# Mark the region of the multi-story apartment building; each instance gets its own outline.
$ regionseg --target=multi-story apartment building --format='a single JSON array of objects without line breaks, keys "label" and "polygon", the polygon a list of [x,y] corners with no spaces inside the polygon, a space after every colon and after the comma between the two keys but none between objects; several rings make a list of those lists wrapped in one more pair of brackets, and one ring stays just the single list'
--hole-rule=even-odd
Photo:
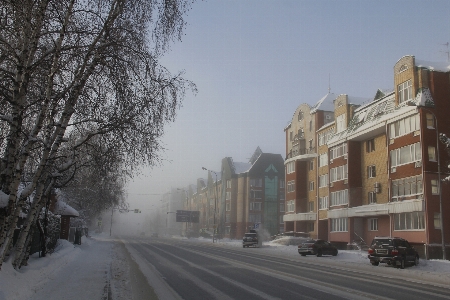
[{"label": "multi-story apartment building", "polygon": [[258,148],[248,163],[241,163],[235,162],[229,157],[223,159],[221,175],[222,187],[219,199],[219,233],[226,237],[237,239],[241,239],[250,228],[258,228],[266,231],[271,235],[275,235],[284,229],[282,222],[283,211],[284,203],[284,168],[282,155],[277,154],[264,153]]},{"label": "multi-story apartment building", "polygon": [[[394,90],[389,92],[379,90],[373,100],[363,105],[343,94],[333,99],[333,122],[326,124],[317,124],[317,152],[306,157],[301,153],[294,157],[290,156],[293,145],[290,141],[290,132],[295,119],[285,130],[286,134],[287,156],[285,162],[287,182],[294,182],[296,194],[287,186],[286,196],[287,212],[284,218],[286,230],[310,232],[312,236],[326,239],[344,246],[354,242],[369,241],[375,236],[398,236],[408,239],[427,258],[443,256],[444,244],[450,242],[450,222],[448,218],[450,207],[446,200],[450,195],[449,186],[440,180],[449,174],[447,166],[449,159],[443,146],[439,147],[438,133],[450,134],[450,120],[446,115],[450,110],[450,67],[417,61],[414,56],[404,56],[394,66]],[[306,158],[318,166],[316,181],[319,185],[315,200],[307,183],[312,181],[310,171],[301,164]],[[314,202],[315,212],[305,210],[305,203]],[[294,173],[290,164],[295,160]],[[310,111],[310,119],[315,117]]]}]

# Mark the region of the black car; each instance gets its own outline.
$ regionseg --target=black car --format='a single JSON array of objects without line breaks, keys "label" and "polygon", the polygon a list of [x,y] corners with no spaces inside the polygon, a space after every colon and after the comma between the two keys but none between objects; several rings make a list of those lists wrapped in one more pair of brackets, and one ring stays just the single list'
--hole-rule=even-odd
[{"label": "black car", "polygon": [[368,257],[372,265],[377,266],[381,263],[385,263],[397,267],[404,268],[406,263],[409,263],[415,265],[419,265],[419,255],[415,248],[410,245],[408,241],[402,238],[396,237],[375,237],[372,242],[370,247],[368,250]]},{"label": "black car", "polygon": [[256,231],[254,230],[249,231],[251,232],[245,233],[245,234],[243,238],[243,248],[251,246],[255,247],[259,246],[258,236]]},{"label": "black car", "polygon": [[318,239],[316,240],[309,240],[304,242],[300,245],[298,245],[298,253],[303,256],[310,255],[315,255],[319,257],[323,255],[331,255],[335,256],[338,254],[338,250],[334,245],[324,240]]}]

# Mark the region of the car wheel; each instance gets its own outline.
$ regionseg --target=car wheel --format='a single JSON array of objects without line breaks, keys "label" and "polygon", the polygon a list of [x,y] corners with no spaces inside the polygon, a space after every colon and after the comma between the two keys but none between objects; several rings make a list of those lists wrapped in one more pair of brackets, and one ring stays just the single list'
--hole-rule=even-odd
[{"label": "car wheel", "polygon": [[321,257],[322,255],[322,251],[320,250],[319,249],[316,255],[317,257]]},{"label": "car wheel", "polygon": [[306,254],[305,253],[301,253],[301,256],[306,256]]},{"label": "car wheel", "polygon": [[416,256],[414,261],[414,265],[416,266],[419,265],[419,256]]},{"label": "car wheel", "polygon": [[337,256],[338,254],[338,250],[336,250],[338,249],[334,250],[332,254],[333,256]]},{"label": "car wheel", "polygon": [[379,264],[379,262],[372,262],[370,263],[374,266],[378,266]]}]

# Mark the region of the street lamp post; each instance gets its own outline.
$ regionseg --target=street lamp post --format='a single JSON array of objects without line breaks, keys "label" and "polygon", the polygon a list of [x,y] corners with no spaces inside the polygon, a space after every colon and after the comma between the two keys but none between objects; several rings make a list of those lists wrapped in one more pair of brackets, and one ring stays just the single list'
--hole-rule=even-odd
[{"label": "street lamp post", "polygon": [[[183,191],[185,193],[186,201],[186,207],[188,211],[189,209],[189,203],[188,194],[186,190],[184,189],[177,188],[177,190]],[[185,222],[185,229],[186,227],[185,232],[187,238],[188,236],[187,237],[188,233],[188,222]]]},{"label": "street lamp post", "polygon": [[201,168],[204,170],[206,170],[215,174],[216,181],[215,182],[215,203],[214,207],[213,222],[214,222],[213,229],[213,244],[215,241],[215,233],[217,225],[216,224],[216,216],[217,198],[218,194],[217,189],[217,173],[214,171],[207,169],[204,167]]},{"label": "street lamp post", "polygon": [[418,105],[413,102],[408,102],[407,105],[410,106],[416,106],[416,107],[428,112],[431,113],[435,121],[436,125],[435,132],[436,130],[436,141],[437,145],[436,149],[437,153],[438,178],[439,205],[440,209],[440,214],[439,212],[440,217],[441,237],[441,243],[443,255],[443,260],[446,260],[446,253],[445,244],[444,231],[443,212],[442,197],[441,178],[440,159],[439,144],[439,140],[438,121],[436,116],[431,110],[427,109],[422,106]]}]

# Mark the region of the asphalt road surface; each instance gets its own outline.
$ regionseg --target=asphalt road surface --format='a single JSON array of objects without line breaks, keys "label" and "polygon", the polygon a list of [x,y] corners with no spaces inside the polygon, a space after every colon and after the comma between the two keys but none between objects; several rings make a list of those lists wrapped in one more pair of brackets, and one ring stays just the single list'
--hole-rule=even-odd
[{"label": "asphalt road surface", "polygon": [[395,274],[383,272],[383,268],[369,266],[365,269],[353,269],[338,263],[331,264],[324,260],[301,257],[285,257],[264,251],[264,248],[241,248],[220,243],[201,243],[188,240],[163,238],[121,238],[161,299],[246,299],[378,299],[450,299],[450,289],[448,284],[428,282],[415,278],[410,278],[405,270],[399,270]]}]

